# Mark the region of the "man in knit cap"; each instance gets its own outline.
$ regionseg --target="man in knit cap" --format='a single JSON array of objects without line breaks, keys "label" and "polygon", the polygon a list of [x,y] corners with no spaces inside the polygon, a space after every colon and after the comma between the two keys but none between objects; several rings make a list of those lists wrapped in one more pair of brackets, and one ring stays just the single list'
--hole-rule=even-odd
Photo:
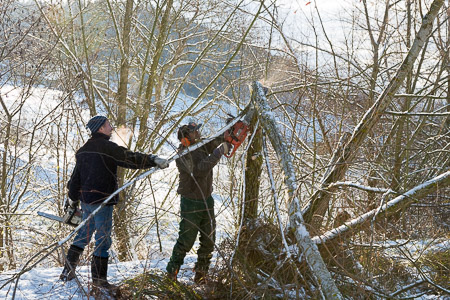
[{"label": "man in knit cap", "polygon": [[[87,126],[93,136],[76,152],[76,164],[68,184],[68,201],[66,201],[65,210],[69,207],[77,208],[80,202],[84,221],[108,197],[118,188],[117,177],[117,171],[118,167],[133,169],[144,169],[154,167],[165,168],[169,165],[167,160],[156,156],[131,151],[109,140],[112,134],[113,128],[107,118],[103,116],[95,116],[88,121]],[[118,195],[116,195],[80,229],[68,251],[63,271],[59,278],[64,281],[71,281],[75,276],[75,271],[79,258],[95,231],[95,247],[91,264],[92,280],[95,287],[112,289],[116,287],[107,282],[108,256],[108,251],[111,245],[111,238],[113,206],[118,203]]]}]

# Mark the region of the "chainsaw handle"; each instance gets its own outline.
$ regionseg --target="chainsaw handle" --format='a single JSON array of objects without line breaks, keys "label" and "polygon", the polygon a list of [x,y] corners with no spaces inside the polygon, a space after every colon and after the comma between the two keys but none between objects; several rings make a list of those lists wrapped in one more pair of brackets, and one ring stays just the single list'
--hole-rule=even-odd
[{"label": "chainsaw handle", "polygon": [[[226,154],[225,152],[224,156],[228,158],[229,158],[233,156],[238,147],[239,146],[237,146],[233,144],[232,143],[233,147],[233,148],[230,154]],[[240,146],[240,143],[239,144]]]}]

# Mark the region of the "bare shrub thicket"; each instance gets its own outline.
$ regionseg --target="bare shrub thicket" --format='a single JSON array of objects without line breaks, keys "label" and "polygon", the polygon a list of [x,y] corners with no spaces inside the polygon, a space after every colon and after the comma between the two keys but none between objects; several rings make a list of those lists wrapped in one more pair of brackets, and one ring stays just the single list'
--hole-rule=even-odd
[{"label": "bare shrub thicket", "polygon": [[[412,45],[426,12],[430,9],[431,2],[363,2],[348,7],[346,16],[341,15],[332,21],[321,18],[322,11],[316,7],[308,18],[311,36],[298,37],[272,15],[271,25],[283,36],[284,47],[276,49],[285,60],[270,67],[265,83],[272,88],[269,98],[279,121],[280,128],[289,144],[298,174],[299,193],[307,213],[305,217],[312,235],[321,234],[382,205],[404,193],[439,175],[447,176],[449,164],[448,152],[449,140],[448,117],[448,8],[441,9],[435,21],[431,37],[427,38],[412,68],[375,125],[370,130],[352,159],[346,162],[346,171],[336,180],[325,187],[330,199],[326,207],[308,216],[308,203],[323,186],[323,177],[333,164],[332,153],[348,142],[344,137],[357,131],[363,116],[374,104],[388,85],[395,79],[396,72]],[[448,236],[448,188],[446,183],[431,190],[426,197],[413,198],[404,205],[396,206],[395,211],[381,212],[376,221],[367,223],[351,234],[342,234],[339,243],[321,245],[321,253],[341,282],[345,294],[356,296],[353,282],[359,281],[363,298],[369,295],[386,296],[390,294],[399,295],[409,289],[396,291],[398,287],[416,281],[423,287],[430,287],[439,293],[448,293],[448,286],[435,283],[427,274],[434,274],[440,269],[424,268],[418,262],[426,252],[448,252],[445,242]],[[339,43],[332,35],[340,33],[335,26],[340,23],[345,36]],[[298,55],[297,48],[306,51],[310,55]],[[408,242],[414,240],[412,248]],[[445,264],[445,259],[437,264]]]}]

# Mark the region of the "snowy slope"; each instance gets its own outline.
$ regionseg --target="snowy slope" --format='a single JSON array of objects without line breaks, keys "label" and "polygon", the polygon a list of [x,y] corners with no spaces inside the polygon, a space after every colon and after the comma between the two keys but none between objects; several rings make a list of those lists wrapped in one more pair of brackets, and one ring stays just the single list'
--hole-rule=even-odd
[{"label": "snowy slope", "polygon": [[[84,295],[90,290],[90,270],[89,261],[83,256],[81,266],[77,268],[77,274],[84,292],[76,282],[70,282],[65,284],[58,279],[63,267],[52,267],[46,268],[40,267],[34,268],[20,276],[17,286],[15,281],[9,283],[4,288],[0,289],[0,299],[12,299],[14,294],[15,299],[21,300],[30,299],[88,299]],[[143,273],[150,270],[164,272],[174,244],[178,234],[178,218],[172,218],[170,223],[164,231],[164,238],[162,241],[162,251],[160,253],[155,230],[150,231],[147,237],[149,248],[149,259],[142,261],[137,260],[128,262],[118,262],[114,257],[114,249],[111,249],[112,254],[110,258],[108,273],[108,279],[111,283],[118,284],[127,279]],[[197,257],[195,252],[199,245],[198,238],[193,248],[188,254],[178,276],[179,281],[188,285],[193,283],[193,269]],[[226,232],[230,227],[230,211],[224,210],[217,216],[218,229],[217,236],[217,242],[219,243],[228,236]],[[8,281],[15,275],[20,272],[20,269],[5,272],[0,274],[0,287]],[[219,195],[214,195],[216,200],[215,207],[223,207]],[[217,258],[217,254],[215,251],[212,262],[212,266]],[[16,289],[15,296],[13,290]]]}]

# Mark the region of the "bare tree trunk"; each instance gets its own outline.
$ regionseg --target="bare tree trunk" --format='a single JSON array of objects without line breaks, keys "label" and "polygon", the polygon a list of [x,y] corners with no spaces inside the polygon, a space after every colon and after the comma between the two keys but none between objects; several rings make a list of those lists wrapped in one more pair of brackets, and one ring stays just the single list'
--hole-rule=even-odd
[{"label": "bare tree trunk", "polygon": [[[254,219],[257,217],[258,209],[258,202],[260,182],[260,177],[262,169],[263,158],[261,154],[262,148],[262,131],[258,129],[247,152],[246,163],[245,181],[244,206],[243,216],[244,220],[250,219]],[[250,127],[254,129],[257,124],[257,114],[254,114],[251,121]],[[257,95],[255,89],[252,93],[252,99]]]},{"label": "bare tree trunk", "polygon": [[256,94],[254,104],[257,111],[263,127],[280,159],[284,174],[284,180],[287,187],[290,199],[289,215],[290,217],[290,227],[294,232],[298,246],[302,251],[309,267],[325,299],[344,299],[333,280],[320,254],[316,244],[312,242],[311,238],[303,220],[300,203],[296,195],[297,191],[297,182],[292,160],[284,140],[278,132],[277,126],[269,105],[268,105],[264,90],[260,83],[256,82],[253,85],[253,89]]},{"label": "bare tree trunk", "polygon": [[[7,205],[3,202],[6,200],[6,193],[7,175],[8,171],[7,166],[8,162],[7,158],[9,150],[9,140],[11,128],[12,117],[7,108],[0,94],[0,100],[3,109],[7,117],[6,122],[6,132],[2,160],[2,166],[0,176],[0,218],[2,213],[6,213],[3,208]],[[5,238],[7,234],[7,230],[8,226],[6,221],[4,221],[2,216],[0,224],[0,249],[5,249]],[[0,260],[4,261],[3,260],[5,253],[4,251],[0,251]],[[4,271],[4,264],[0,262],[0,271]],[[6,215],[4,215],[5,220],[6,220]]]},{"label": "bare tree trunk", "polygon": [[[133,0],[127,0],[126,5],[123,23],[123,32],[122,39],[120,39],[120,33],[116,28],[121,57],[121,62],[119,86],[117,96],[118,107],[117,120],[116,120],[118,129],[126,127],[126,112],[128,88],[130,45],[130,36],[132,20],[133,4]],[[117,240],[118,256],[119,260],[124,261],[128,259],[130,235],[128,231],[127,201],[125,192],[121,192],[119,195],[119,202],[115,209],[114,218],[114,227]],[[125,181],[125,170],[119,167],[118,174],[118,182],[119,186],[123,185]],[[114,20],[114,15],[111,9],[111,14]]]},{"label": "bare tree trunk", "polygon": [[[83,6],[80,0],[78,0],[79,14],[81,26],[82,39],[83,53],[85,57],[86,61],[86,72],[89,78],[84,78],[83,83],[84,90],[85,92],[86,100],[88,104],[91,116],[96,115],[96,108],[95,95],[93,83],[93,79],[91,69],[91,65],[90,58],[88,52],[88,43],[87,38],[85,32],[85,26],[84,17]],[[84,85],[84,80],[89,80],[87,88]]]},{"label": "bare tree trunk", "polygon": [[[448,22],[447,29],[447,43],[446,47],[447,51],[444,60],[447,64],[447,75],[448,73],[447,80],[447,112],[450,112],[450,61],[449,57],[450,47],[450,4],[447,8],[447,24]],[[450,116],[449,115],[444,123],[446,129],[450,128]]]},{"label": "bare tree trunk", "polygon": [[157,74],[157,69],[164,47],[165,42],[166,40],[169,23],[170,12],[172,8],[173,4],[173,0],[168,0],[167,2],[165,11],[161,21],[161,24],[156,46],[156,52],[153,58],[152,65],[151,65],[145,94],[144,98],[143,109],[140,113],[140,120],[139,137],[137,143],[137,147],[140,148],[144,145],[144,141],[147,141],[148,131],[147,123],[151,104],[151,100],[154,88],[156,84]]},{"label": "bare tree trunk", "polygon": [[[380,43],[384,37],[385,30],[388,23],[389,6],[389,1],[386,1],[385,6],[385,11],[382,25],[377,39],[375,41],[374,33],[370,21],[371,16],[370,15],[367,6],[367,2],[364,0],[363,3],[367,26],[367,30],[369,35],[372,47],[373,54],[373,58],[372,63],[373,63],[369,87],[369,103],[371,107],[374,104],[375,96],[376,83],[380,68],[379,61],[379,49]],[[369,186],[376,187],[377,183],[375,170],[371,169],[369,176],[368,182]],[[371,192],[368,192],[368,206],[372,205],[375,201],[375,194]]]},{"label": "bare tree trunk", "polygon": [[[400,116],[398,123],[394,147],[394,161],[392,171],[391,185],[391,189],[395,191],[400,190],[401,184],[401,169],[403,161],[404,153],[408,149],[403,149],[404,141],[403,135],[406,126],[407,120],[406,116]],[[407,48],[410,48],[411,40],[411,1],[406,0],[407,25],[406,44]],[[406,77],[406,93],[411,95],[412,91],[412,72],[409,72]],[[402,105],[402,111],[409,111],[411,98],[406,96]],[[393,214],[389,222],[392,223],[399,220],[403,212],[404,211],[400,210],[395,214]],[[396,230],[395,235],[401,237],[401,232],[404,230]]]},{"label": "bare tree trunk", "polygon": [[[354,130],[350,140],[344,145],[340,156],[334,165],[330,166],[323,179],[320,187],[314,194],[303,212],[304,219],[307,224],[311,224],[316,228],[320,228],[323,216],[329,203],[330,194],[322,191],[334,180],[339,180],[344,176],[349,162],[353,159],[364,140],[391,102],[396,92],[400,87],[408,73],[410,72],[419,53],[432,31],[433,23],[439,11],[443,4],[444,0],[435,0],[430,7],[428,14],[424,16],[422,25],[416,36],[412,46],[393,79],[380,95],[375,103],[365,114],[362,119]],[[314,218],[315,214],[320,217]]]}]

